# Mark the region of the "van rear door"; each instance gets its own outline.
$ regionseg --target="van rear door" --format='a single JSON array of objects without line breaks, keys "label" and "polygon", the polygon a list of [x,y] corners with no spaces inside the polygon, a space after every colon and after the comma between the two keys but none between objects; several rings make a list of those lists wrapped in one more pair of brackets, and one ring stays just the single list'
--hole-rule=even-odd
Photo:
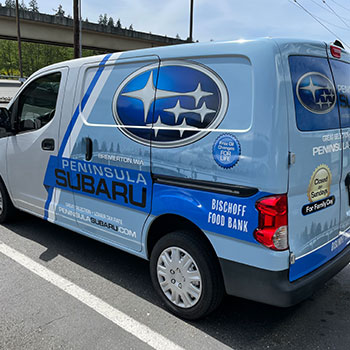
[{"label": "van rear door", "polygon": [[289,213],[289,244],[291,253],[290,280],[293,281],[311,272],[329,260],[339,252],[340,247],[344,242],[339,233],[341,201],[340,190],[342,155],[340,124],[337,101],[336,91],[327,55],[326,46],[317,51],[317,56],[310,56],[311,50],[304,50],[307,54],[289,55],[289,66],[291,75],[295,112],[289,119],[289,138],[290,160],[288,201]]},{"label": "van rear door", "polygon": [[350,232],[350,55],[342,50],[340,59],[333,58],[330,53],[330,64],[334,79],[337,92],[338,105],[340,117],[342,144],[342,168],[340,184],[341,207],[340,214],[340,232],[339,241],[333,245],[333,249],[340,250],[348,241],[347,237]]}]

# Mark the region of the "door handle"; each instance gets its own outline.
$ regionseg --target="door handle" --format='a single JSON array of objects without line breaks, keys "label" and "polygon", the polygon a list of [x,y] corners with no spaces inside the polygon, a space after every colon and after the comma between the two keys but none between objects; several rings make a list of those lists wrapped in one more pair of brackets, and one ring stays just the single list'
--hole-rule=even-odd
[{"label": "door handle", "polygon": [[348,203],[350,207],[350,174],[349,172],[346,176],[345,181],[345,185],[347,189],[348,193]]},{"label": "door handle", "polygon": [[90,161],[92,159],[93,151],[93,144],[92,140],[88,137],[86,137],[85,140],[86,149],[85,156],[85,160]]},{"label": "door handle", "polygon": [[54,139],[44,139],[41,144],[42,150],[49,151],[53,151],[55,148],[55,143]]}]

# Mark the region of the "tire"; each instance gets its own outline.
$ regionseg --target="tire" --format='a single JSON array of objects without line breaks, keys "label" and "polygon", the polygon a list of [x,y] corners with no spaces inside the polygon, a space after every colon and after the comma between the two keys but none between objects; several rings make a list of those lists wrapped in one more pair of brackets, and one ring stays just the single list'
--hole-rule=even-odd
[{"label": "tire", "polygon": [[161,299],[169,310],[174,314],[179,317],[190,320],[195,320],[203,317],[216,309],[221,302],[224,292],[223,281],[218,261],[211,248],[200,236],[188,231],[175,231],[164,236],[156,243],[151,253],[150,262],[150,272],[153,285]]},{"label": "tire", "polygon": [[14,217],[16,210],[12,203],[6,188],[0,178],[0,224],[10,220],[10,219]]}]

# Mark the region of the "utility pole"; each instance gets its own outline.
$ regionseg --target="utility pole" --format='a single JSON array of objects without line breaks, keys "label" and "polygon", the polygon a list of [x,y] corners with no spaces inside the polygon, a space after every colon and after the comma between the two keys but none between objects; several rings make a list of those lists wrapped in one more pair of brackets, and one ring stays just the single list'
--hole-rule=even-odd
[{"label": "utility pole", "polygon": [[74,58],[78,58],[82,57],[82,53],[81,32],[81,0],[73,0],[73,19],[74,47]]},{"label": "utility pole", "polygon": [[21,79],[23,78],[22,59],[21,43],[20,28],[19,9],[19,7],[18,0],[16,0],[16,16],[17,32],[18,46],[19,64],[20,75]]},{"label": "utility pole", "polygon": [[189,36],[188,40],[189,42],[193,42],[193,10],[194,0],[190,0],[190,21]]}]

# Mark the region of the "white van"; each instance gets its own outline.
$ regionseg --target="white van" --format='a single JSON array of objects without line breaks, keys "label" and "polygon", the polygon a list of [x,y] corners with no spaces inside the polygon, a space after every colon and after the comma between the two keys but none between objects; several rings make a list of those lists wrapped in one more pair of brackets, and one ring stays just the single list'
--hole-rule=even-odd
[{"label": "white van", "polygon": [[152,282],[164,304],[176,315],[189,319],[203,317],[218,306],[224,293],[279,306],[291,306],[310,296],[315,289],[347,265],[350,259],[350,186],[350,56],[342,47],[311,41],[261,39],[254,41],[183,45],[111,54],[59,63],[40,70],[28,79],[7,109],[0,109],[0,222],[10,219],[16,208],[149,260]]}]

